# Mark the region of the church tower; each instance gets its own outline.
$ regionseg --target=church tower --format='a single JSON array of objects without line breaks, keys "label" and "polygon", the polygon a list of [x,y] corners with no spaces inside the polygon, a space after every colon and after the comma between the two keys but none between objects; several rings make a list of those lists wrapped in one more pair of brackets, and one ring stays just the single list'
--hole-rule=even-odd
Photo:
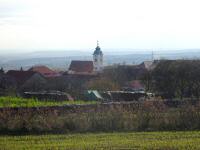
[{"label": "church tower", "polygon": [[94,71],[96,72],[100,72],[103,71],[103,51],[102,53],[100,46],[99,48],[99,43],[97,40],[97,46],[93,54]]}]

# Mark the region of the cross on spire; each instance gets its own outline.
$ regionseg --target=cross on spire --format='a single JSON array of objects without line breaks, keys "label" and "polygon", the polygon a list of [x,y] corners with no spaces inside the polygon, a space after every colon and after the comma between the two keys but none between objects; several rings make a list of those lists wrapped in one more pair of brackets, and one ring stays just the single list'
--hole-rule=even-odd
[{"label": "cross on spire", "polygon": [[97,46],[99,46],[99,41],[97,39]]}]

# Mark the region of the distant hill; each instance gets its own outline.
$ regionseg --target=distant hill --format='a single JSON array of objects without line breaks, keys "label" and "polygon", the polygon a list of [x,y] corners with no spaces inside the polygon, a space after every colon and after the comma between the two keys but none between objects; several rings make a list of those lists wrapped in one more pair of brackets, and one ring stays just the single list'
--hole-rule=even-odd
[{"label": "distant hill", "polygon": [[[92,52],[90,51],[80,51],[76,50],[78,51],[43,51],[30,53],[20,54],[4,55],[0,56],[0,67],[2,67],[6,70],[14,69],[18,69],[22,66],[25,70],[35,65],[45,65],[53,69],[62,70],[67,70],[71,60],[92,60]],[[152,58],[152,52],[149,50],[133,50],[129,49],[121,50],[116,50],[112,49],[114,50],[103,50],[104,54],[104,64],[106,65],[119,64],[138,64],[144,61],[153,59]],[[160,50],[154,51],[154,59],[199,59],[200,57],[200,49],[194,49],[192,50],[176,50],[172,51]]]}]

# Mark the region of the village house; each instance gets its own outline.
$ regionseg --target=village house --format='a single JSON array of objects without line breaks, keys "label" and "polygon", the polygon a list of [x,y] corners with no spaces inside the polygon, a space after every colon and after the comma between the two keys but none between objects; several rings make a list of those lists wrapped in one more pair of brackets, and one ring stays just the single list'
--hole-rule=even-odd
[{"label": "village house", "polygon": [[39,73],[45,77],[48,78],[52,77],[56,77],[61,76],[61,74],[57,72],[52,70],[46,66],[42,65],[38,66],[34,66],[32,67],[27,71],[31,71]]},{"label": "village house", "polygon": [[145,87],[144,86],[141,82],[140,80],[133,80],[128,82],[127,81],[126,86],[122,87],[122,90],[127,91],[145,91]]},{"label": "village house", "polygon": [[46,83],[47,82],[45,78],[39,73],[32,71],[15,70],[9,70],[6,74],[11,77],[12,77],[12,78],[17,84],[18,89],[23,90],[27,90],[36,91],[42,89],[43,87]]}]

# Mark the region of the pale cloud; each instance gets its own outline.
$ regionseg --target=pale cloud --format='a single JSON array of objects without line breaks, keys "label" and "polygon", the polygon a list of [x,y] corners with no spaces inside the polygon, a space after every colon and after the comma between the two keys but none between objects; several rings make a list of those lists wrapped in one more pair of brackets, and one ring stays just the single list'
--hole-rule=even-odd
[{"label": "pale cloud", "polygon": [[94,47],[96,39],[100,40],[103,47],[110,48],[131,48],[135,49],[140,48],[154,49],[163,48],[167,49],[186,48],[200,48],[200,44],[197,39],[200,39],[200,22],[199,18],[200,10],[198,7],[200,3],[198,0],[115,0],[33,0],[0,0],[0,49],[20,49],[25,50],[54,49],[77,49]]}]

